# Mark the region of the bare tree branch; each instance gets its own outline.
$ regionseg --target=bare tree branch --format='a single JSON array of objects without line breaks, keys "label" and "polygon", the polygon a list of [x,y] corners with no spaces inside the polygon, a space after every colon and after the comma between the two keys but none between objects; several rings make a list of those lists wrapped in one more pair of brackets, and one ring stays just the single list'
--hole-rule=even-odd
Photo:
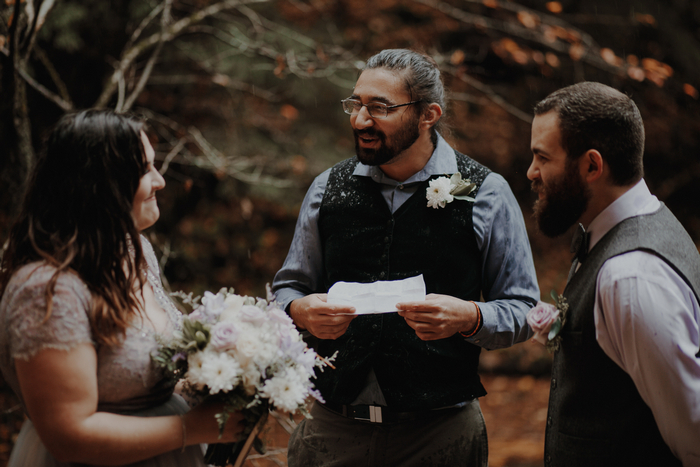
[{"label": "bare tree branch", "polygon": [[140,77],[139,81],[129,97],[126,100],[123,106],[117,108],[116,112],[124,112],[130,109],[136,99],[144,89],[147,81],[150,76],[158,56],[164,43],[165,34],[165,30],[171,18],[171,9],[173,0],[165,0],[163,7],[163,11],[161,19],[161,32],[160,39]]},{"label": "bare tree branch", "polygon": [[[293,181],[281,179],[271,176],[263,175],[265,159],[261,158],[251,158],[225,155],[211,144],[196,127],[185,128],[177,123],[163,116],[146,109],[140,109],[143,114],[151,120],[171,129],[176,134],[185,134],[185,136],[176,139],[164,134],[173,147],[166,157],[168,164],[175,161],[181,164],[194,166],[213,173],[223,174],[235,179],[251,184],[264,184],[280,188],[292,187]],[[200,157],[189,152],[186,147],[187,143],[194,144],[201,153]],[[178,152],[173,154],[174,148],[178,148]]]},{"label": "bare tree branch", "polygon": [[138,27],[134,30],[129,40],[126,44],[124,48],[127,49],[129,48],[138,40],[145,29],[158,14],[163,10],[164,6],[163,2],[154,8],[141,22]]},{"label": "bare tree branch", "polygon": [[[34,0],[27,0],[25,8],[28,24],[24,32],[24,36],[20,42],[19,49],[26,51],[30,50],[30,46],[34,41],[36,28],[39,17],[38,11],[35,11],[34,6]],[[40,10],[43,0],[38,0],[38,5]],[[29,56],[27,52],[25,58]]]},{"label": "bare tree branch", "polygon": [[186,140],[180,139],[178,142],[170,151],[165,157],[159,171],[160,174],[163,175],[167,172],[170,163],[174,158],[185,146]]},{"label": "bare tree branch", "polygon": [[[67,88],[60,75],[53,65],[46,53],[39,47],[36,44],[33,49],[33,52],[49,73],[52,80],[58,91],[63,103],[68,104],[69,108],[63,110],[70,110],[74,107]],[[49,97],[50,101],[55,99]],[[58,105],[63,108],[62,104]],[[36,89],[36,86],[32,85],[35,89]],[[44,94],[47,98],[46,94]]]},{"label": "bare tree branch", "polygon": [[270,0],[225,0],[208,6],[170,25],[163,32],[159,32],[139,41],[130,48],[124,51],[118,67],[115,71],[95,103],[95,107],[105,107],[117,89],[120,79],[122,79],[135,60],[144,52],[161,41],[168,42],[184,32],[191,26],[200,22],[209,17],[217,14],[224,10],[236,8],[246,4],[259,3],[263,3]]},{"label": "bare tree branch", "polygon": [[[451,72],[456,77],[475,89],[484,94],[486,98],[505,110],[512,115],[526,123],[531,124],[533,117],[528,113],[524,112],[511,104],[504,98],[497,93],[490,87],[471,77],[465,73],[452,69]],[[461,100],[469,100],[467,99],[459,99],[463,95],[456,93],[452,93],[451,97]]]},{"label": "bare tree branch", "polygon": [[67,112],[72,111],[74,108],[72,102],[65,100],[60,96],[52,92],[32,78],[25,70],[19,69],[17,71],[24,81],[49,100],[54,103],[63,110]]}]

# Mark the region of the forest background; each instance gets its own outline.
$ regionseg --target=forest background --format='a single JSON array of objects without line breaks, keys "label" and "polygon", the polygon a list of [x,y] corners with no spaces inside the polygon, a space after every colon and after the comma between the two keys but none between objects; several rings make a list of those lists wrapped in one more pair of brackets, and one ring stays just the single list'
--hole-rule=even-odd
[{"label": "forest background", "polygon": [[[531,110],[535,103],[558,88],[584,80],[601,81],[629,94],[640,108],[646,128],[645,178],[652,192],[676,214],[697,244],[700,239],[700,115],[700,2],[690,0],[222,0],[6,0],[0,4],[0,243],[4,242],[20,203],[24,182],[49,127],[64,113],[90,107],[108,107],[144,115],[149,121],[159,167],[168,185],[159,195],[161,220],[146,233],[155,245],[170,289],[198,293],[233,286],[239,294],[262,296],[285,258],[303,196],[315,175],[355,152],[352,131],[339,101],[349,95],[365,59],[384,48],[406,47],[424,51],[438,60],[449,94],[447,139],[455,148],[505,176],[524,212],[543,298],[563,290],[570,259],[568,235],[552,241],[537,232],[532,219],[532,197],[526,173],[531,157],[529,149]],[[482,353],[482,375],[517,375],[494,385],[521,391],[530,400],[540,400],[551,359],[542,348],[527,342],[507,350]],[[0,461],[6,458],[23,415],[6,388],[1,389]]]}]

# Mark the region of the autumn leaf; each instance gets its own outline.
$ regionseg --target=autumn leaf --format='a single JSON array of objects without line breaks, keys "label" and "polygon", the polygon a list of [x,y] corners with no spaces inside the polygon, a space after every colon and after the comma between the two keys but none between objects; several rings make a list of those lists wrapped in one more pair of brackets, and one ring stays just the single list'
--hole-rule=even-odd
[{"label": "autumn leaf", "polygon": [[640,23],[646,25],[654,27],[657,25],[656,20],[653,15],[647,14],[643,14],[639,13],[635,15],[635,19]]},{"label": "autumn leaf", "polygon": [[457,49],[452,54],[450,58],[450,63],[454,65],[458,65],[464,62],[465,57],[465,53],[461,50]]},{"label": "autumn leaf", "polygon": [[307,166],[307,159],[301,155],[297,155],[288,160],[294,174],[297,175],[301,175],[305,173]]},{"label": "autumn leaf", "polygon": [[611,65],[618,66],[622,66],[622,59],[619,57],[617,57],[613,50],[608,48],[602,48],[600,51],[600,55],[605,62]]},{"label": "autumn leaf", "polygon": [[646,77],[644,70],[643,70],[637,66],[631,66],[627,69],[627,73],[630,78],[637,81],[642,82]]},{"label": "autumn leaf", "polygon": [[551,52],[547,52],[545,55],[545,59],[547,64],[553,68],[558,68],[560,65],[560,61],[557,55]]},{"label": "autumn leaf", "polygon": [[698,99],[699,95],[698,90],[693,86],[687,83],[683,84],[683,89],[685,93],[694,99]]},{"label": "autumn leaf", "polygon": [[221,86],[225,87],[229,85],[230,83],[230,78],[226,75],[219,73],[217,73],[212,76],[212,82]]},{"label": "autumn leaf", "polygon": [[535,29],[540,22],[539,17],[533,14],[524,11],[520,11],[517,13],[517,17],[520,22],[524,26],[529,29]]},{"label": "autumn leaf", "polygon": [[289,120],[295,120],[298,118],[299,112],[294,106],[288,104],[284,104],[280,109],[280,114],[285,118]]},{"label": "autumn leaf", "polygon": [[551,13],[558,14],[562,12],[563,8],[560,2],[556,1],[550,1],[552,2],[547,2],[546,5],[547,10],[551,12]]},{"label": "autumn leaf", "polygon": [[585,52],[585,48],[582,44],[578,43],[573,43],[575,44],[572,44],[569,50],[569,54],[573,61],[579,61],[583,56]]},{"label": "autumn leaf", "polygon": [[278,55],[276,59],[277,65],[273,72],[276,77],[281,78],[284,70],[286,67],[284,56],[280,55]]}]

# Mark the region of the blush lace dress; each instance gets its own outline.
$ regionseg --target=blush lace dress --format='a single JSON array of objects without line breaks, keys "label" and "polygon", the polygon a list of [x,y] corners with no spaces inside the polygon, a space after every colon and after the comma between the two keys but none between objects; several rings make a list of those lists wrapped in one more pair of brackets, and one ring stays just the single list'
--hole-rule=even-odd
[{"label": "blush lace dress", "polygon": [[[56,284],[51,317],[44,323],[45,309],[44,290],[55,269],[41,262],[36,262],[22,267],[13,275],[0,302],[0,369],[6,381],[21,400],[21,396],[13,359],[28,359],[43,349],[70,349],[78,344],[89,343],[94,344],[87,315],[91,302],[91,295],[85,283],[74,273],[62,273]],[[151,360],[151,355],[158,347],[155,333],[149,325],[143,325],[139,318],[128,329],[121,345],[113,347],[97,346],[98,411],[146,417],[186,413],[188,404],[178,395],[173,393],[174,386],[163,379],[163,372]],[[75,464],[58,463],[46,450],[30,420],[25,420],[8,463],[8,467],[50,467],[79,466]],[[158,303],[168,314],[168,335],[181,324],[181,313],[176,309],[163,289],[156,257],[149,242],[142,236],[141,241],[148,266],[147,277]],[[190,446],[183,452],[179,449],[128,466],[137,467],[188,467],[205,466],[201,446]]]}]

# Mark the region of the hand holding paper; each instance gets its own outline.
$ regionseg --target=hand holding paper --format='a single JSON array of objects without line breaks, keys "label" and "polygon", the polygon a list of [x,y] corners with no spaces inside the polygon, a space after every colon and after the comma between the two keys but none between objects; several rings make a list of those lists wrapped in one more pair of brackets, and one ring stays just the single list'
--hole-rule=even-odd
[{"label": "hand holding paper", "polygon": [[366,314],[397,312],[396,304],[402,302],[425,301],[426,290],[423,276],[420,275],[401,280],[389,281],[379,281],[371,283],[338,282],[329,289],[327,299],[329,304],[347,305],[355,308],[355,315]]},{"label": "hand holding paper", "polygon": [[467,332],[473,330],[477,325],[478,310],[474,303],[446,295],[436,294],[428,294],[425,301],[415,302],[404,302],[397,304],[400,316],[404,317],[408,325],[415,330],[417,336],[424,341],[441,339],[450,337],[459,332]]},{"label": "hand holding paper", "polygon": [[350,323],[355,317],[353,307],[345,305],[337,305],[327,303],[327,294],[311,294],[291,302],[289,310],[290,315],[297,326],[310,332],[312,335],[321,339],[336,339],[345,333]]}]

